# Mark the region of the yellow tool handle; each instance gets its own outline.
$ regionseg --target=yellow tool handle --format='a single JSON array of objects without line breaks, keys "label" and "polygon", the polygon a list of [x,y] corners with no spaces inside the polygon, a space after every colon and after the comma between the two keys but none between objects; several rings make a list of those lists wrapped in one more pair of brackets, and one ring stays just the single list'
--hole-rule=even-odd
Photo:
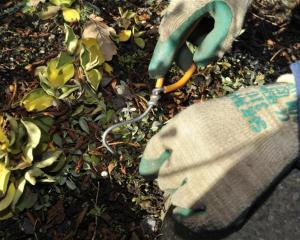
[{"label": "yellow tool handle", "polygon": [[194,64],[192,64],[190,68],[189,68],[181,79],[175,83],[167,86],[163,86],[164,84],[164,77],[157,79],[156,86],[156,88],[162,88],[164,89],[164,93],[169,93],[174,91],[184,86],[185,86],[192,76],[197,69],[197,66]]}]

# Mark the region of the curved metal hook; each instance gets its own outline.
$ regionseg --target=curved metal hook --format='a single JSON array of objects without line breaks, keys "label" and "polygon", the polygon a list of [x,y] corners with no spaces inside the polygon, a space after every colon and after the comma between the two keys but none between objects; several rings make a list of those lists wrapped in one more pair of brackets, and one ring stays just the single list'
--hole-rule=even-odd
[{"label": "curved metal hook", "polygon": [[158,102],[160,98],[160,93],[163,92],[163,88],[155,88],[154,90],[153,88],[152,94],[148,103],[148,107],[144,113],[137,117],[133,119],[118,123],[110,127],[104,132],[102,136],[102,140],[103,146],[107,148],[108,151],[113,154],[116,154],[114,150],[110,147],[106,139],[107,139],[108,134],[115,129],[121,126],[130,124],[135,123],[142,120],[145,116],[147,116],[154,106],[157,105]]},{"label": "curved metal hook", "polygon": [[110,147],[106,139],[109,133],[115,129],[121,126],[131,124],[140,121],[150,112],[153,107],[153,105],[150,105],[144,113],[137,117],[133,119],[118,123],[110,127],[103,133],[102,138],[103,146],[107,148],[107,150],[113,154],[115,154],[114,150]]}]

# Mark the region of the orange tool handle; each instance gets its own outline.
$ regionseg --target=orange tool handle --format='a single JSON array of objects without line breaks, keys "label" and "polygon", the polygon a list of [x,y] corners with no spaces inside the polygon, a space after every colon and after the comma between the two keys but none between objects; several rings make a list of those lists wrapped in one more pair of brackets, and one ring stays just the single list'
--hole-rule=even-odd
[{"label": "orange tool handle", "polygon": [[164,93],[169,93],[174,91],[185,86],[192,76],[197,69],[197,66],[194,64],[192,64],[190,68],[189,68],[181,79],[175,83],[167,86],[164,86],[164,82],[165,78],[164,77],[157,79],[156,84],[156,88],[162,88],[164,89]]}]

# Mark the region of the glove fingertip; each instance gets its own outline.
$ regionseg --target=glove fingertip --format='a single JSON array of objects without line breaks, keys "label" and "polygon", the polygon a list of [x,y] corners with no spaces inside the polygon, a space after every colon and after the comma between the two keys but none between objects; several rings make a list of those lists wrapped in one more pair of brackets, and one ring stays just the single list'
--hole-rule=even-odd
[{"label": "glove fingertip", "polygon": [[189,217],[194,214],[194,211],[192,209],[188,208],[175,207],[173,210],[173,217],[174,215],[175,219],[180,220],[184,218]]},{"label": "glove fingertip", "polygon": [[172,212],[173,215],[176,220],[180,222],[187,218],[194,216],[200,216],[204,214],[205,213],[205,209],[194,210],[194,209],[189,208],[175,207]]},{"label": "glove fingertip", "polygon": [[172,64],[178,47],[175,41],[174,41],[170,38],[165,41],[161,41],[159,40],[155,48],[150,64],[148,69],[150,77],[156,79],[165,76]]},{"label": "glove fingertip", "polygon": [[215,7],[210,11],[213,16],[215,22],[213,30],[207,34],[203,40],[200,39],[197,43],[198,47],[194,55],[194,62],[200,67],[204,67],[206,66],[218,58],[222,57],[224,53],[231,44],[233,39],[231,31],[231,27],[233,22],[233,13],[230,7],[224,2],[221,1],[211,6]]},{"label": "glove fingertip", "polygon": [[148,179],[155,179],[158,175],[160,169],[163,164],[170,158],[171,154],[172,153],[168,150],[165,150],[158,158],[154,159],[145,159],[144,156],[142,158],[139,167],[139,173],[144,177]]},{"label": "glove fingertip", "polygon": [[151,79],[157,79],[165,76],[169,68],[169,65],[164,62],[165,61],[159,60],[161,58],[158,56],[153,56],[153,57],[149,65],[148,70],[149,75]]}]

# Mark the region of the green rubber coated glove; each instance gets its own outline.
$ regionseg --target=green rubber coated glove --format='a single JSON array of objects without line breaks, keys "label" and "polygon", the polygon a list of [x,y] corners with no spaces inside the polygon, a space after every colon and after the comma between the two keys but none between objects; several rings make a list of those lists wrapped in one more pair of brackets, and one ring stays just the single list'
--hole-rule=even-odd
[{"label": "green rubber coated glove", "polygon": [[[275,84],[245,88],[228,96],[193,105],[184,110],[172,119],[148,143],[142,158],[139,169],[141,176],[157,178],[159,188],[166,193],[170,202],[174,208],[173,213],[175,220],[197,233],[223,230],[242,222],[248,211],[256,200],[279,180],[283,174],[287,173],[292,167],[299,152],[298,130],[297,121],[296,92],[293,74],[281,76]],[[166,209],[171,207],[166,203]]]},{"label": "green rubber coated glove", "polygon": [[[180,67],[185,71],[194,62],[200,67],[205,66],[218,57],[222,57],[225,52],[230,48],[233,41],[240,33],[246,11],[252,0],[172,0],[162,21],[159,30],[160,36],[153,55],[149,68],[150,77],[155,78],[163,77],[169,69],[174,59]],[[186,44],[186,40],[198,47],[193,55]]]}]

